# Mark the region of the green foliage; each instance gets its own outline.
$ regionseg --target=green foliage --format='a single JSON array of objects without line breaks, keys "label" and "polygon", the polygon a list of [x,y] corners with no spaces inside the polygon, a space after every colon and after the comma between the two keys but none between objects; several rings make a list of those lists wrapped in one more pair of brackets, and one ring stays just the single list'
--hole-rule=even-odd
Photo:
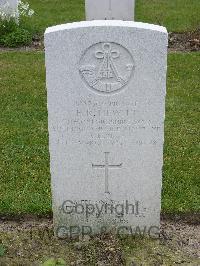
[{"label": "green foliage", "polygon": [[4,256],[5,252],[6,251],[4,246],[1,244],[0,245],[0,257]]},{"label": "green foliage", "polygon": [[13,15],[6,15],[5,12],[0,11],[0,45],[6,47],[17,47],[21,46],[30,45],[32,41],[33,36],[35,32],[32,21],[32,16],[35,12],[29,8],[29,4],[24,4],[22,1],[20,6],[19,4],[19,16],[17,20],[17,16]]},{"label": "green foliage", "polygon": [[21,46],[30,45],[32,41],[32,35],[28,30],[21,28],[17,27],[15,30],[10,32],[10,33],[3,35],[0,39],[0,43],[2,46],[9,47],[17,47]]},{"label": "green foliage", "polygon": [[18,24],[17,26],[15,19],[11,18],[10,20],[4,19],[5,20],[1,19],[0,20],[0,38],[4,35],[8,34],[15,31],[18,27]]},{"label": "green foliage", "polygon": [[42,266],[66,266],[66,264],[64,260],[62,259],[58,259],[50,258],[52,259],[48,259],[48,260],[44,262]]},{"label": "green foliage", "polygon": [[4,19],[5,20],[0,19],[0,45],[6,47],[17,47],[21,46],[30,45],[32,41],[33,35],[33,30],[29,27],[24,24],[25,21],[23,19],[18,25],[13,17],[8,20]]}]

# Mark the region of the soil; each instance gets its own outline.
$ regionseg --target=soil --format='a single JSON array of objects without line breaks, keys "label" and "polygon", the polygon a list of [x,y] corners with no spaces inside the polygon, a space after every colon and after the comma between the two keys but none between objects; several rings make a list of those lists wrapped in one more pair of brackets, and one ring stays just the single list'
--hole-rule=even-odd
[{"label": "soil", "polygon": [[200,51],[200,29],[197,29],[196,31],[180,33],[169,33],[169,47],[170,51],[178,51],[187,52],[196,51]]},{"label": "soil", "polygon": [[[198,221],[199,214],[195,214],[195,223],[188,223],[187,219],[177,218],[173,220],[170,218],[162,218],[160,239],[154,239],[126,237],[124,239],[111,235],[100,236],[71,239],[60,240],[54,237],[53,232],[53,223],[51,218],[26,217],[7,220],[5,218],[0,220],[0,266],[15,265],[63,265],[86,266],[94,265],[101,266],[121,266],[126,265],[139,266],[143,265],[154,266],[164,265],[168,266],[173,265],[191,265],[196,266],[200,265],[200,224]],[[59,258],[66,262],[66,264],[58,264]],[[2,246],[5,251],[1,254]],[[47,264],[42,264],[46,261]]]},{"label": "soil", "polygon": [[[179,52],[177,51],[186,52],[195,52],[200,51],[200,29],[198,29],[194,31],[180,33],[174,32],[169,33],[169,44],[168,49],[169,47],[169,52]],[[11,48],[4,47],[0,47],[0,52],[7,51],[39,51],[44,50],[44,42],[43,37],[41,38],[37,36],[36,36],[33,41],[31,45],[27,47]]]}]

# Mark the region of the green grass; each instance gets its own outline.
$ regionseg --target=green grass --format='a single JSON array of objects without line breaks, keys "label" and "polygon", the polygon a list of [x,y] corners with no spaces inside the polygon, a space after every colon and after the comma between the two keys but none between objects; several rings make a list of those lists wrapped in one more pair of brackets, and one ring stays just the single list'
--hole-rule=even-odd
[{"label": "green grass", "polygon": [[[31,213],[43,214],[51,211],[51,202],[47,122],[44,58],[43,52],[7,52],[0,54],[0,108],[1,113],[0,118],[0,147],[1,151],[0,158],[0,184],[0,213],[8,214]],[[165,158],[162,205],[163,211],[173,213],[198,211],[200,204],[199,192],[200,190],[200,184],[199,180],[200,174],[199,153],[200,155],[200,127],[199,123],[200,111],[199,105],[200,99],[199,91],[200,79],[200,53],[195,53],[185,54],[169,54],[168,86],[166,126]]]},{"label": "green grass", "polygon": [[30,6],[35,12],[35,13],[32,19],[32,22],[37,30],[40,32],[44,32],[47,27],[55,25],[60,24],[77,21],[80,21],[85,20],[85,11],[84,0],[45,0],[41,1],[35,0],[29,0],[26,2],[29,2]]},{"label": "green grass", "polygon": [[169,32],[173,31],[178,32],[186,31],[196,29],[200,27],[200,0],[136,0],[136,20],[139,21],[146,22],[166,26]]},{"label": "green grass", "polygon": [[187,54],[185,53],[179,54],[170,54],[169,58],[168,81],[168,88],[165,130],[166,135],[165,146],[165,158],[163,196],[163,210],[167,212],[172,212],[181,211],[179,212],[200,210],[200,126],[200,53]]},{"label": "green grass", "polygon": [[[136,21],[140,21],[150,23],[163,25],[167,27],[168,31],[184,31],[196,29],[200,26],[200,4],[199,0],[136,0]],[[69,22],[85,20],[85,15],[84,0],[45,0],[41,1],[35,0],[28,0],[32,9],[34,9],[35,13],[32,23],[40,32],[44,31],[46,27],[58,24]]]},{"label": "green grass", "polygon": [[1,109],[0,121],[1,125],[0,130],[0,148],[2,151],[0,157],[1,188],[0,189],[0,212],[18,213],[23,212],[34,212],[43,213],[50,210],[50,185],[48,145],[47,118],[46,101],[45,80],[44,59],[43,53],[19,53],[6,53],[0,55],[0,71],[1,75],[0,84],[0,111]]}]

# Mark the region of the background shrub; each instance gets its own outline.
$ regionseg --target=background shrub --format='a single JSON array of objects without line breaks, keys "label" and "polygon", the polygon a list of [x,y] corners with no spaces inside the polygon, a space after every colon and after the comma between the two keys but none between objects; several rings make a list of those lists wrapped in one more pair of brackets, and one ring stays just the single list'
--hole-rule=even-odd
[{"label": "background shrub", "polygon": [[19,12],[19,16],[17,20],[16,17],[16,13],[11,16],[5,15],[5,12],[4,12],[0,10],[0,46],[9,47],[13,47],[26,46],[31,44],[35,31],[33,27],[33,23],[31,23],[32,16],[35,12],[33,10],[29,8],[29,4],[21,1],[19,1],[19,7],[18,5]]},{"label": "background shrub", "polygon": [[0,43],[2,46],[9,47],[13,47],[26,46],[31,44],[32,40],[32,35],[28,30],[21,28],[16,28],[15,30],[2,36],[0,39]]}]

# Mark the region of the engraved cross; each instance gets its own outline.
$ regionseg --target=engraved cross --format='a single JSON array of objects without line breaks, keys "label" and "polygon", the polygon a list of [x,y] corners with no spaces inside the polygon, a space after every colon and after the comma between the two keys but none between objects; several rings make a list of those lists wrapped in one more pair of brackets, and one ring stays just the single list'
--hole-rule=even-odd
[{"label": "engraved cross", "polygon": [[109,164],[109,155],[110,153],[108,152],[103,153],[105,154],[105,163],[101,165],[97,165],[93,164],[92,165],[93,168],[104,169],[105,169],[105,193],[110,193],[109,190],[109,169],[114,169],[118,168],[118,169],[122,167],[122,163],[117,165],[111,164]]}]

